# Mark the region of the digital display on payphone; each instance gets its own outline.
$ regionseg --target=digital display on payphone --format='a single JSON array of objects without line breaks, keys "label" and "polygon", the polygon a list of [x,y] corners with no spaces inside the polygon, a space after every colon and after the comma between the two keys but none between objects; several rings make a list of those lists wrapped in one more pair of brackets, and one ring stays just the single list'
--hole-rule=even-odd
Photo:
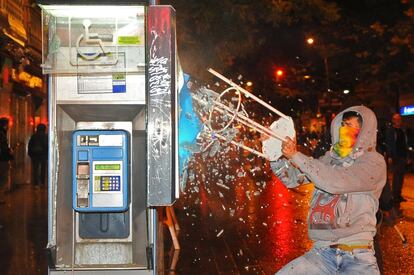
[{"label": "digital display on payphone", "polygon": [[122,130],[80,130],[74,132],[72,141],[73,159],[73,207],[76,211],[83,212],[117,212],[126,211],[128,207],[128,133]]},{"label": "digital display on payphone", "polygon": [[95,166],[95,170],[120,170],[121,165],[119,164],[96,164]]}]

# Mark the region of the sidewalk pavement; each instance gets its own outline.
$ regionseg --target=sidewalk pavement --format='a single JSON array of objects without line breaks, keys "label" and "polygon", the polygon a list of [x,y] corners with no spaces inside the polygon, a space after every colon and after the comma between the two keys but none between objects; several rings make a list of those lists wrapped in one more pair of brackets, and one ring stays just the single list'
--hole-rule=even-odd
[{"label": "sidewalk pavement", "polygon": [[[273,274],[289,261],[307,251],[312,245],[307,236],[306,221],[307,207],[312,189],[311,185],[303,186],[297,189],[291,190],[284,188],[276,178],[271,176],[268,169],[256,170],[246,166],[245,171],[241,171],[239,166],[231,163],[227,176],[222,175],[227,171],[216,172],[214,166],[207,165],[198,169],[212,169],[212,178],[202,177],[205,171],[199,171],[188,191],[174,206],[181,229],[179,235],[181,250],[173,252],[168,230],[165,229],[165,263],[167,271],[172,265],[176,265],[172,274]],[[45,249],[47,238],[47,193],[45,188],[35,189],[29,185],[21,185],[12,192],[7,194],[5,204],[0,205],[0,247],[0,274],[27,275],[25,274],[42,275],[47,273]],[[406,175],[402,195],[409,200],[401,204],[403,215],[396,223],[398,228],[407,240],[405,245],[394,227],[382,224],[379,237],[384,261],[384,275],[405,274],[414,274],[414,173]],[[219,180],[228,177],[233,177],[230,183]]]},{"label": "sidewalk pavement", "polygon": [[32,186],[28,184],[18,184],[11,192],[7,192],[4,197],[5,203],[0,205],[0,274],[5,275],[42,275],[47,274],[47,268],[46,253],[45,249],[47,241],[47,189],[44,187],[40,189],[36,189]]},{"label": "sidewalk pavement", "polygon": [[380,245],[382,250],[384,265],[384,274],[414,274],[414,194],[414,173],[409,173],[405,177],[402,194],[408,201],[401,203],[401,208],[404,215],[396,221],[397,228],[407,240],[407,244],[403,244],[402,239],[397,231],[393,226],[385,224],[382,225],[379,233],[380,235]]},{"label": "sidewalk pavement", "polygon": [[[281,185],[277,178],[270,176],[268,170],[264,169],[255,173],[244,172],[230,184],[215,184],[223,176],[218,173],[217,178],[195,178],[187,193],[174,205],[181,228],[178,238],[182,249],[173,253],[172,245],[167,231],[165,231],[165,268],[170,270],[170,274],[273,274],[288,262],[309,250],[312,244],[307,237],[306,219],[309,199],[313,188],[312,185],[302,186],[298,189],[288,190]],[[406,175],[403,191],[403,195],[408,201],[401,204],[403,216],[396,221],[397,228],[408,241],[404,245],[395,227],[382,223],[379,237],[383,258],[384,274],[414,274],[414,173]],[[209,165],[197,168],[198,174],[208,173]],[[239,175],[237,171],[227,171],[229,175]]]}]

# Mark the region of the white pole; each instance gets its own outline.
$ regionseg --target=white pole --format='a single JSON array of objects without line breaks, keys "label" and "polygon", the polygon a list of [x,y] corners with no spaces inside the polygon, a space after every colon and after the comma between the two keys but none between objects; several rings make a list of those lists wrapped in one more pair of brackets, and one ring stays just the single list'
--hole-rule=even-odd
[{"label": "white pole", "polygon": [[[282,141],[287,141],[282,137],[278,135],[274,132],[260,124],[243,115],[239,114],[235,117],[236,120],[249,127],[250,127],[256,131],[278,139]],[[235,111],[231,109],[227,106],[221,103],[217,102],[215,103],[227,111],[232,113],[234,116]],[[217,107],[213,107],[217,110],[222,113],[226,113],[223,110]]]},{"label": "white pole", "polygon": [[[245,144],[238,143],[232,140],[230,142],[234,145],[235,145],[244,149],[260,157],[262,157],[270,161],[269,157],[266,155],[251,148],[244,145]],[[214,136],[215,136],[223,140],[228,141],[225,137],[219,134],[215,133],[214,132]]]},{"label": "white pole", "polygon": [[[237,121],[259,132],[280,140],[285,142],[285,138],[282,137],[278,135],[269,129],[245,116],[240,114],[238,114],[235,118]],[[214,109],[225,115],[225,111],[223,109],[233,114],[234,116],[235,111],[231,109],[227,106],[219,102],[215,102],[219,107],[215,106]],[[193,96],[194,99],[204,104],[208,103],[204,100],[203,100],[196,96]],[[220,107],[224,109],[218,108]]]},{"label": "white pole", "polygon": [[214,70],[210,68],[209,67],[208,71],[217,77],[224,81],[228,84],[234,87],[242,92],[249,97],[253,98],[253,99],[261,104],[267,108],[285,119],[288,119],[288,116],[287,116],[276,109],[270,105],[254,95],[225,77]]}]

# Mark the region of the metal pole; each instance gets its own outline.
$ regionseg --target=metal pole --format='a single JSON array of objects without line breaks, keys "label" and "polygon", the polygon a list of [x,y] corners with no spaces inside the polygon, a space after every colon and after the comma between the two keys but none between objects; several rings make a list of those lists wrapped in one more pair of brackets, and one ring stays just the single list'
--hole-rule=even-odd
[{"label": "metal pole", "polygon": [[209,67],[208,71],[228,84],[234,87],[241,92],[243,92],[246,96],[251,98],[255,100],[257,102],[261,104],[270,110],[277,114],[283,118],[288,120],[289,119],[288,116],[282,113],[268,104],[251,93],[244,89],[225,77],[214,70],[210,68]]},{"label": "metal pole", "polygon": [[159,5],[159,0],[149,0],[149,5],[151,6],[155,5]]},{"label": "metal pole", "polygon": [[[230,144],[231,142],[232,144],[250,152],[260,157],[262,157],[268,160],[270,160],[268,156],[251,148],[246,146],[243,144],[236,142],[232,140],[230,140]],[[215,133],[214,132],[214,136],[215,136],[225,141],[228,141],[227,138],[219,134]]]},{"label": "metal pole", "polygon": [[325,71],[326,77],[326,81],[327,91],[329,92],[331,91],[330,86],[329,68],[328,63],[328,59],[326,55],[325,54],[323,58],[324,60]]},{"label": "metal pole", "polygon": [[[235,116],[235,120],[256,131],[266,135],[270,137],[273,137],[282,141],[286,141],[284,140],[286,139],[278,135],[269,129],[258,123],[239,113]],[[226,111],[234,115],[235,111],[231,109],[227,106],[219,102],[215,103],[219,106],[213,108],[222,114],[226,114],[225,110]],[[207,101],[203,100],[196,96],[193,96],[194,99],[206,105]]]}]

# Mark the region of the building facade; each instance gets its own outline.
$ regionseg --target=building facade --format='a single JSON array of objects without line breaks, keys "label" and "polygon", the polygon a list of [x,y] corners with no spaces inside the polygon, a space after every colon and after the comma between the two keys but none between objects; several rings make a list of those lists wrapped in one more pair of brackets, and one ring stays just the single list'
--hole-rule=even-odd
[{"label": "building facade", "polygon": [[0,117],[6,117],[10,120],[9,131],[9,142],[14,154],[14,160],[12,164],[13,173],[12,184],[21,184],[30,182],[30,160],[27,155],[27,145],[30,137],[39,123],[47,124],[47,93],[46,80],[41,71],[41,50],[42,46],[41,33],[41,12],[33,0],[0,0],[0,66],[1,70],[0,81]]}]

